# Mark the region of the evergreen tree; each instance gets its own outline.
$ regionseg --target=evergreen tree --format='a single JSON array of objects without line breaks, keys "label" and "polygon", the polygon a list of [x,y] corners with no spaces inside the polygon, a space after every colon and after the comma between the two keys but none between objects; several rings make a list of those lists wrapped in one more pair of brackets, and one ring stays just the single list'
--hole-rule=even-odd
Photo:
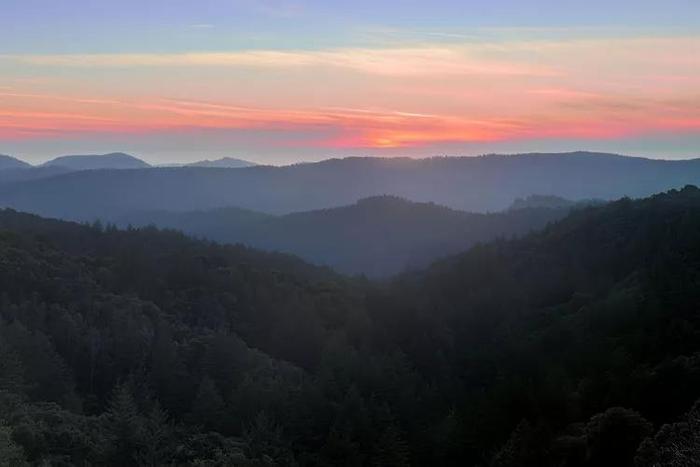
[{"label": "evergreen tree", "polygon": [[109,444],[106,450],[109,460],[119,465],[127,465],[135,463],[139,448],[143,445],[143,433],[144,425],[129,385],[121,383],[115,387],[107,410],[103,416],[109,438]]},{"label": "evergreen tree", "polygon": [[167,464],[172,457],[172,446],[173,428],[170,423],[167,413],[156,402],[150,411],[143,421],[143,426],[141,432],[141,443],[142,447],[137,457],[139,464],[143,466],[154,467]]}]

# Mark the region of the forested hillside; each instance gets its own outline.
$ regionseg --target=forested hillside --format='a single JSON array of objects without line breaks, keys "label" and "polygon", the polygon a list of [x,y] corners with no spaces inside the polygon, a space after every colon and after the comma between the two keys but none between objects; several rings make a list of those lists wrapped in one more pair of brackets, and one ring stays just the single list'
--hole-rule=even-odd
[{"label": "forested hillside", "polygon": [[87,226],[48,220],[7,210],[0,213],[0,457],[16,465],[100,465],[405,466],[409,465],[588,466],[687,465],[699,451],[698,410],[690,410],[700,394],[700,286],[700,190],[690,187],[639,201],[626,200],[580,210],[542,231],[519,240],[493,242],[385,284],[351,280],[288,256],[264,253],[238,246],[221,246],[150,228],[122,231],[109,226]]},{"label": "forested hillside", "polygon": [[337,327],[356,322],[356,332],[361,332],[364,321],[360,297],[345,282],[326,270],[311,267],[291,257],[260,253],[241,247],[219,247],[187,239],[179,234],[146,230],[125,232],[46,220],[5,210],[0,216],[0,282],[2,286],[0,338],[3,429],[5,457],[11,451],[33,463],[121,465],[161,465],[168,462],[208,465],[292,465],[292,457],[320,451],[329,419],[336,411],[332,401],[345,395],[326,395],[313,374],[320,373],[325,348],[342,336],[333,337]]},{"label": "forested hillside", "polygon": [[524,199],[520,204],[521,208],[490,214],[467,213],[431,203],[417,203],[391,196],[380,196],[361,200],[352,205],[330,209],[274,216],[236,208],[225,208],[208,211],[177,212],[171,211],[140,211],[117,218],[119,225],[154,226],[177,229],[192,235],[224,243],[242,243],[253,247],[290,253],[316,264],[329,266],[344,274],[363,274],[372,278],[380,278],[424,267],[441,257],[465,251],[476,243],[489,241],[499,238],[513,238],[543,227],[548,223],[564,217],[577,203],[563,201],[559,204],[530,207]]},{"label": "forested hillside", "polygon": [[[696,311],[700,295],[700,189],[689,187],[640,201],[622,200],[607,206],[578,211],[543,232],[518,241],[493,243],[437,264],[424,273],[404,277],[373,307],[375,319],[385,324],[393,342],[399,343],[420,373],[440,382],[447,373],[453,379],[449,384],[457,398],[448,417],[458,443],[453,445],[454,459],[485,460],[495,439],[508,439],[491,459],[494,466],[541,465],[631,466],[639,443],[664,423],[680,418],[700,394],[700,317]],[[700,447],[700,436],[696,426],[684,434],[663,432],[656,441],[669,451],[673,442],[684,456]],[[689,464],[654,464],[648,451],[637,454],[638,465],[693,465]]]}]

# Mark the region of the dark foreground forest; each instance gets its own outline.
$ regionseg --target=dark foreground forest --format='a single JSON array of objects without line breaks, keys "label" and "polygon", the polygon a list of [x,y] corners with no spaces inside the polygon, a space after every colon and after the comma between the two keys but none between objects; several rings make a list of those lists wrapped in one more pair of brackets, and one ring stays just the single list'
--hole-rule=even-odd
[{"label": "dark foreground forest", "polygon": [[387,466],[692,466],[700,455],[700,375],[700,190],[690,187],[638,201],[624,199],[604,206],[580,209],[542,231],[519,240],[493,242],[383,284],[350,279],[287,256],[193,240],[175,232],[78,225],[5,210],[0,213],[0,463],[7,465]]}]

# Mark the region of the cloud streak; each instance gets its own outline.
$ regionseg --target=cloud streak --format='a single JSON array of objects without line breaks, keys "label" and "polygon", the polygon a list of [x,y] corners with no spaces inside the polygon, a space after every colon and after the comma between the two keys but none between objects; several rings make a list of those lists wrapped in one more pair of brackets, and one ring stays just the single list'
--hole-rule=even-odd
[{"label": "cloud streak", "polygon": [[[265,132],[279,151],[303,144],[315,149],[428,149],[445,144],[474,143],[552,139],[602,140],[662,133],[700,133],[700,37],[620,37],[476,42],[448,36],[454,42],[420,43],[408,47],[340,48],[317,50],[249,50],[226,52],[205,52],[113,54],[0,55],[0,72],[37,76],[33,83],[17,79],[11,88],[0,81],[0,139],[79,138],[84,134],[179,133],[204,129]],[[58,73],[64,80],[51,80]]]},{"label": "cloud streak", "polygon": [[[197,129],[262,130],[272,133],[279,132],[303,135],[303,144],[336,149],[367,148],[381,149],[425,147],[431,144],[520,140],[543,138],[585,138],[597,139],[616,138],[661,131],[684,132],[700,131],[700,118],[695,111],[695,102],[648,102],[636,107],[629,107],[594,96],[578,96],[580,108],[558,116],[532,114],[514,118],[470,118],[410,113],[377,109],[321,108],[313,109],[261,109],[176,99],[161,99],[147,102],[108,101],[113,113],[108,117],[90,112],[90,107],[102,104],[100,100],[31,95],[32,101],[53,100],[63,103],[71,102],[76,113],[54,111],[34,112],[11,110],[0,111],[0,125],[6,138],[38,137],[63,134],[70,136],[84,132],[123,133],[185,132]],[[619,110],[615,118],[600,120],[588,112],[589,108],[597,109],[602,106]],[[648,109],[662,109],[662,113],[651,113]],[[0,92],[0,99],[13,95]],[[293,146],[295,137],[288,142]]]},{"label": "cloud streak", "polygon": [[57,67],[102,68],[177,67],[228,67],[273,68],[328,67],[348,69],[364,73],[384,75],[491,74],[504,75],[555,75],[553,70],[525,63],[515,63],[470,57],[469,51],[460,47],[425,46],[412,48],[366,49],[346,49],[323,51],[275,51],[271,50],[231,52],[227,53],[211,52],[164,54],[83,54],[61,55],[0,55],[0,60],[16,62],[21,64]]}]

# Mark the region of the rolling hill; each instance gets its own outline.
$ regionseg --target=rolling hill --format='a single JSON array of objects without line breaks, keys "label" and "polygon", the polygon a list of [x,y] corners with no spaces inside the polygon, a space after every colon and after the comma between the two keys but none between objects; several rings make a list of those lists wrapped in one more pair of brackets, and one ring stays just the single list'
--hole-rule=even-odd
[{"label": "rolling hill", "polygon": [[74,173],[0,188],[0,205],[45,215],[78,220],[92,220],[106,213],[124,214],[140,210],[160,210],[181,211],[206,210],[231,206],[273,214],[283,214],[349,205],[363,198],[387,194],[419,202],[433,202],[455,209],[474,212],[498,211],[507,208],[517,198],[535,194],[557,196],[572,200],[589,199],[611,200],[624,196],[643,197],[660,191],[700,182],[700,160],[670,161],[591,153],[570,153],[566,154],[537,154],[452,158],[410,159],[352,158],[281,167],[260,166],[233,170],[189,167],[123,171],[113,170]]},{"label": "rolling hill", "polygon": [[385,277],[410,269],[420,268],[443,256],[464,251],[478,242],[489,241],[499,237],[509,238],[526,234],[566,215],[574,203],[558,207],[515,209],[503,213],[483,214],[466,213],[430,203],[417,203],[391,196],[381,196],[361,200],[350,206],[278,216],[269,215],[236,208],[189,212],[143,211],[116,218],[118,225],[132,224],[138,226],[153,225],[181,230],[192,235],[225,243],[241,243],[258,248],[294,254],[315,264],[326,265],[346,274],[364,274],[370,277]]},{"label": "rolling hill", "polygon": [[29,168],[31,165],[19,159],[6,155],[0,154],[0,170],[17,169]]},{"label": "rolling hill", "polygon": [[52,167],[57,166],[76,171],[104,169],[141,169],[151,167],[147,163],[133,156],[123,153],[111,153],[100,155],[70,155],[57,157],[42,164],[42,167]]},{"label": "rolling hill", "polygon": [[12,462],[120,465],[148,456],[150,465],[439,465],[447,467],[469,465],[562,467],[692,465],[700,435],[697,399],[700,392],[700,286],[700,189],[688,187],[640,200],[627,199],[578,210],[541,231],[516,240],[490,242],[388,282],[350,280],[285,255],[264,253],[240,246],[222,246],[151,228],[121,230],[49,220],[8,210],[0,211],[0,403],[3,409],[1,454]]},{"label": "rolling hill", "polygon": [[82,170],[111,169],[129,169],[150,167],[148,164],[132,156],[121,153],[113,153],[102,155],[67,156],[58,157],[38,166],[33,165],[12,157],[0,155],[0,185],[4,184],[33,181]]},{"label": "rolling hill", "polygon": [[[697,422],[700,387],[699,343],[700,321],[697,311],[700,270],[700,189],[687,187],[636,201],[625,199],[602,206],[579,210],[538,233],[510,242],[495,241],[439,262],[424,271],[399,277],[390,289],[373,297],[372,316],[388,330],[388,340],[398,344],[424,373],[439,380],[447,371],[461,381],[451,387],[459,397],[445,421],[462,441],[440,465],[633,466],[681,465],[698,454],[700,431]],[[478,451],[499,436],[502,440],[490,460]]]},{"label": "rolling hill", "polygon": [[61,166],[33,167],[0,170],[0,185],[4,184],[30,181],[42,179],[68,173],[73,170]]}]

